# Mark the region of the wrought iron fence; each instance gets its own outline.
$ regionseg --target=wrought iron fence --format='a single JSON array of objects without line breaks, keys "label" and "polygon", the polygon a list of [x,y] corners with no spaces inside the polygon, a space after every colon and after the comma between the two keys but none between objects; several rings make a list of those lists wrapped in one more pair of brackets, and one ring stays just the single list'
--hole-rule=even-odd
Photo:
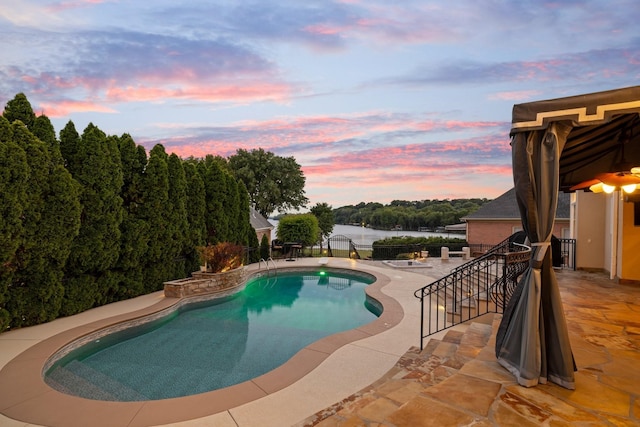
[{"label": "wrought iron fence", "polygon": [[525,271],[529,262],[531,250],[528,246],[521,245],[508,238],[477,258],[459,266],[446,276],[417,290],[414,295],[420,299],[421,309],[420,338],[421,349],[425,338],[435,333],[491,312],[499,313],[503,311],[517,284],[518,277]]},{"label": "wrought iron fence", "polygon": [[[464,246],[470,247],[470,253],[473,258],[480,257],[493,250],[494,246],[486,244],[448,243],[391,245],[361,244],[353,242],[351,238],[341,235],[333,235],[322,246],[318,245],[303,247],[297,251],[297,256],[306,256],[317,257],[321,256],[340,257],[355,259],[384,260],[408,259],[421,257],[424,252],[428,252],[428,257],[441,257],[441,247],[446,246],[452,251],[461,251]],[[552,250],[554,254],[554,267],[561,268],[576,269],[576,239],[558,239],[559,245],[552,245]],[[272,244],[272,256],[276,258],[289,256],[291,251],[286,245]]]}]

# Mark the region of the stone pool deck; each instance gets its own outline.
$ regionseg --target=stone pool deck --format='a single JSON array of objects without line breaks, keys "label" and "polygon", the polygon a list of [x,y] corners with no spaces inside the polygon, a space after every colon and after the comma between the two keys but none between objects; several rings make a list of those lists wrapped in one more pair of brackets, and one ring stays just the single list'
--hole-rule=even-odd
[{"label": "stone pool deck", "polygon": [[[414,290],[440,277],[461,262],[454,259],[445,262],[431,258],[432,268],[417,271],[390,268],[379,263],[331,258],[328,265],[367,270],[389,280],[381,292],[398,302],[403,314],[396,324],[376,334],[348,342],[319,358],[315,367],[290,384],[254,400],[217,411],[219,401],[207,393],[193,400],[194,407],[180,408],[186,415],[177,421],[171,404],[159,405],[154,417],[142,419],[134,414],[109,413],[110,403],[76,399],[73,403],[84,407],[97,425],[120,426],[153,425],[243,427],[264,426],[351,426],[532,425],[562,426],[567,425],[640,425],[640,286],[614,284],[603,274],[567,271],[557,271],[575,358],[579,370],[576,374],[577,390],[569,391],[551,384],[528,389],[516,385],[512,377],[494,361],[492,342],[497,321],[493,316],[437,334],[421,353],[418,349],[419,304],[412,294]],[[46,324],[0,334],[0,368],[16,364],[14,359],[49,339],[79,327],[153,306],[164,301],[162,292],[103,307]],[[25,418],[56,402],[47,400],[48,392],[38,396],[23,396],[24,400],[14,402],[11,387],[5,384],[0,387],[0,426],[20,426],[33,425],[62,426],[79,425],[74,419],[65,418],[65,407],[54,408],[58,416],[36,423]],[[278,267],[318,266],[315,259],[300,259],[294,262],[277,261]],[[145,410],[143,402],[132,407],[132,412]],[[19,383],[23,378],[18,371],[14,380]]]}]

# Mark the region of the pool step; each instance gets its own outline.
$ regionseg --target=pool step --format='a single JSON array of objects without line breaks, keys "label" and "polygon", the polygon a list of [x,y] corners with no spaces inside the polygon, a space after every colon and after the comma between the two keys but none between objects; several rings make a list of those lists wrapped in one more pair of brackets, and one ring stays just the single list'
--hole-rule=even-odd
[{"label": "pool step", "polygon": [[[79,361],[75,360],[63,367],[59,367],[47,375],[47,383],[54,388],[63,392],[94,400],[119,401],[133,401],[148,400],[148,398],[118,381],[98,371]],[[81,393],[77,392],[81,389]]]}]

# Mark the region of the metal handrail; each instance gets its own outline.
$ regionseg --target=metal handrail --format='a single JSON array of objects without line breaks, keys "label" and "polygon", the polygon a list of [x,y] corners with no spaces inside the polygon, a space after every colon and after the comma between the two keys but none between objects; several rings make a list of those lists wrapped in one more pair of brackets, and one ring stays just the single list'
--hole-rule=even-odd
[{"label": "metal handrail", "polygon": [[272,265],[273,263],[275,275],[277,276],[277,265],[271,256],[264,262],[268,265],[268,262],[271,261]]},{"label": "metal handrail", "polygon": [[260,258],[258,267],[261,270],[262,266],[263,261],[265,263],[265,267],[267,270],[267,276],[270,276],[270,273],[269,262],[273,263],[274,273],[277,277],[277,266],[275,262],[272,257],[269,257],[265,260],[264,258]]},{"label": "metal handrail", "polygon": [[[492,248],[484,254],[453,269],[450,274],[415,291],[414,295],[420,300],[421,306],[420,345],[422,350],[424,339],[430,335],[490,312],[502,313],[517,283],[517,279],[525,270],[530,260],[531,250],[528,246],[513,242],[510,237]],[[425,325],[425,319],[428,315],[428,325]],[[425,300],[429,302],[425,310]],[[429,327],[425,335],[425,326]],[[432,313],[435,305],[436,312]]]}]

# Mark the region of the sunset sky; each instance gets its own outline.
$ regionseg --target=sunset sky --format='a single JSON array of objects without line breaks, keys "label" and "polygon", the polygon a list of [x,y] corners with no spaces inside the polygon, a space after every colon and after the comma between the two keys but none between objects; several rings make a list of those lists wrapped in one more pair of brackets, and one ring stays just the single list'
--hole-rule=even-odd
[{"label": "sunset sky", "polygon": [[481,197],[495,198],[512,186],[511,155],[508,136],[513,104],[636,85],[640,84],[640,6],[637,0],[548,1],[518,0],[389,1],[385,0],[268,0],[246,1],[212,0],[20,0],[0,5],[0,103],[2,107],[20,91],[26,94],[36,114],[47,114],[58,133],[71,119],[80,133],[91,121],[108,134],[128,133],[148,150],[159,143],[180,156],[231,155],[238,149],[262,148],[283,157],[293,156],[303,169],[310,206],[323,201],[335,207],[361,202]]}]

